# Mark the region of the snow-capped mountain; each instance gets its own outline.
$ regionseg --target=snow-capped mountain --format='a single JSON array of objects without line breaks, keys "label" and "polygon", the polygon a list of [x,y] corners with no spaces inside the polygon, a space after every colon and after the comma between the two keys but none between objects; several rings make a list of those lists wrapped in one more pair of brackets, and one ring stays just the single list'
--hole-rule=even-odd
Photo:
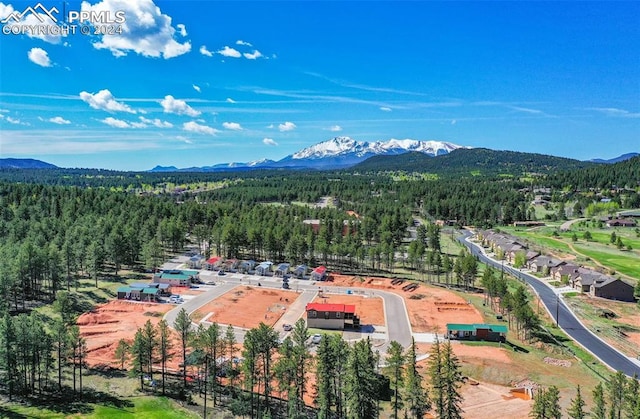
[{"label": "snow-capped mountain", "polygon": [[412,151],[434,156],[446,154],[462,146],[447,142],[433,141],[422,141],[409,139],[368,142],[364,141],[357,141],[348,137],[336,137],[334,138],[311,146],[286,157],[275,164],[279,167],[285,167],[300,166],[318,168],[342,168],[349,167],[376,155],[392,155],[401,154]]},{"label": "snow-capped mountain", "polygon": [[[350,167],[365,160],[370,157],[378,155],[395,155],[410,152],[420,152],[432,156],[444,155],[456,149],[464,147],[449,142],[433,141],[422,141],[410,139],[391,139],[387,141],[377,141],[371,142],[355,140],[351,138],[342,136],[318,143],[276,161],[265,159],[257,160],[247,163],[226,163],[197,168],[178,169],[182,171],[211,171],[244,170],[278,168],[317,169],[338,169]],[[157,167],[151,171],[161,171],[168,168]]]}]

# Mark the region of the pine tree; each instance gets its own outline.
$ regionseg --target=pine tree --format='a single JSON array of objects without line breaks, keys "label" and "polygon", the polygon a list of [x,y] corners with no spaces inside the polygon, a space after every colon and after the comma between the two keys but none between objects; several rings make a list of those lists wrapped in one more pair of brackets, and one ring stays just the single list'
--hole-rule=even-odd
[{"label": "pine tree", "polygon": [[629,380],[628,383],[625,394],[625,405],[624,409],[626,413],[626,419],[640,419],[640,384],[637,375],[634,374],[634,377]]},{"label": "pine tree", "polygon": [[377,404],[379,385],[379,380],[375,370],[376,366],[375,358],[372,349],[370,339],[357,341],[351,349],[347,362],[347,370],[345,386],[345,394],[347,405],[348,417],[356,419],[372,419],[378,417],[378,409]]},{"label": "pine tree", "polygon": [[162,382],[162,395],[165,395],[166,362],[172,357],[170,352],[173,346],[171,339],[171,332],[168,323],[163,319],[157,324],[158,330],[158,347],[160,355],[161,368]]},{"label": "pine tree", "polygon": [[445,413],[445,389],[444,370],[441,349],[441,345],[436,335],[436,339],[432,347],[429,358],[429,375],[431,383],[431,400],[433,400],[436,416],[441,418]]},{"label": "pine tree", "polygon": [[443,391],[445,400],[443,416],[440,416],[445,419],[460,419],[462,411],[461,405],[462,401],[462,396],[460,392],[460,388],[463,378],[460,368],[459,362],[452,350],[450,342],[447,341],[443,346],[442,355],[442,363],[444,378],[444,384]]},{"label": "pine tree", "polygon": [[598,383],[598,385],[594,388],[593,392],[593,396],[594,406],[591,412],[591,418],[596,419],[606,419],[606,404],[604,396],[604,388],[602,383]]},{"label": "pine tree", "polygon": [[587,415],[584,409],[586,404],[581,395],[581,388],[579,384],[577,387],[576,397],[571,400],[571,404],[567,412],[571,419],[585,419]]},{"label": "pine tree", "polygon": [[183,390],[186,390],[187,383],[186,380],[186,366],[187,368],[186,350],[192,335],[193,335],[192,326],[192,322],[189,316],[183,307],[179,312],[174,323],[174,329],[179,333],[182,351],[183,367],[182,373],[183,377]]},{"label": "pine tree", "polygon": [[405,360],[402,347],[397,341],[391,341],[387,351],[387,355],[385,371],[386,375],[389,377],[391,390],[393,390],[393,394],[391,402],[391,406],[393,410],[392,418],[399,419],[398,412],[402,409],[403,405],[401,393],[401,389],[403,385],[404,366]]},{"label": "pine tree", "polygon": [[622,371],[617,371],[607,383],[606,387],[607,387],[608,398],[610,407],[609,415],[610,419],[621,419],[622,415],[622,410],[625,398],[625,393],[627,385],[626,377]]},{"label": "pine tree", "polygon": [[115,352],[115,356],[116,360],[120,363],[120,369],[124,370],[124,366],[128,358],[130,347],[129,343],[124,339],[120,339],[116,348]]},{"label": "pine tree", "polygon": [[431,404],[427,393],[422,384],[422,378],[417,370],[417,359],[415,347],[415,340],[412,338],[412,344],[409,349],[406,359],[406,372],[404,381],[405,387],[404,386],[405,412],[405,417],[411,417],[415,419],[419,419],[423,418],[427,411],[431,409]]}]

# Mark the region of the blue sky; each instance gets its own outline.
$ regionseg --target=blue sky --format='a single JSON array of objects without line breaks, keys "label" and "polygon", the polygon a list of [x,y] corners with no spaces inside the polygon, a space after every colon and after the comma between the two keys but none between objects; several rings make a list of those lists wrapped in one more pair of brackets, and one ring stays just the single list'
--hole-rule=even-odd
[{"label": "blue sky", "polygon": [[[303,148],[339,135],[369,141],[402,138],[449,141],[460,145],[545,153],[582,159],[614,156],[640,148],[640,2],[317,2],[313,1],[251,2],[116,0],[69,2],[42,0],[43,9],[59,8],[55,17],[62,21],[62,10],[104,12],[124,11],[125,23],[101,24],[100,28],[123,33],[100,36],[79,33],[49,37],[9,33],[38,22],[37,17],[26,13],[22,22],[5,23],[0,39],[0,157],[33,157],[65,167],[94,167],[145,171],[158,164],[184,167],[269,158],[276,160]],[[38,3],[1,0],[0,19]]]}]

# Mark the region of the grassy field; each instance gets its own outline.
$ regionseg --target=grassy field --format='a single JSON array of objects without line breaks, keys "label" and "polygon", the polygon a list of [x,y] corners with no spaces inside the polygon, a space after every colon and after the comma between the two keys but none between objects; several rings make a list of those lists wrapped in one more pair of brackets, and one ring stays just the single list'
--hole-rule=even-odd
[{"label": "grassy field", "polygon": [[[556,228],[547,227],[525,230],[519,228],[507,227],[501,229],[512,235],[525,238],[528,242],[541,247],[543,251],[552,251],[564,254],[577,256],[576,262],[582,264],[594,267],[599,264],[611,270],[635,279],[640,280],[640,240],[633,229],[611,229],[589,230],[593,238],[590,242],[583,239],[584,229],[560,233],[557,237],[552,236]],[[620,250],[609,242],[612,231],[621,237],[624,243],[632,245],[632,251]],[[575,233],[579,239],[574,243],[571,237]]]},{"label": "grassy field", "polygon": [[181,407],[176,403],[166,398],[160,397],[142,396],[126,400],[125,406],[120,407],[91,404],[86,405],[82,413],[73,413],[59,409],[53,410],[39,406],[28,406],[13,404],[5,404],[0,407],[0,418],[25,418],[42,419],[91,418],[128,419],[187,419],[198,418],[199,416]]}]

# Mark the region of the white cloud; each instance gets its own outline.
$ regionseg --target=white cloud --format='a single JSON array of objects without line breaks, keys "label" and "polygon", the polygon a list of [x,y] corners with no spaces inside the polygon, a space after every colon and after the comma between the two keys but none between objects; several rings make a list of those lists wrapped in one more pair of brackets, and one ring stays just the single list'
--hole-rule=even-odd
[{"label": "white cloud", "polygon": [[[20,31],[29,37],[39,39],[52,44],[58,44],[61,42],[62,34],[58,33],[51,33],[48,31],[41,33],[38,31],[28,30],[27,28],[50,23],[55,24],[45,13],[34,13],[30,13],[25,16],[18,22],[11,20],[4,25],[9,31],[11,27],[16,27],[15,31],[21,30]],[[0,21],[5,19],[14,12],[21,13],[26,9],[16,10],[9,4],[0,3]],[[25,3],[25,9],[29,4],[30,3]]]},{"label": "white cloud", "polygon": [[199,50],[199,52],[203,55],[210,57],[214,56],[213,55],[213,52],[209,51],[205,45],[202,45]]},{"label": "white cloud", "polygon": [[337,132],[342,131],[342,127],[338,125],[334,125],[330,127],[329,126],[328,130],[333,132]]},{"label": "white cloud", "polygon": [[296,128],[296,125],[293,123],[288,121],[278,125],[278,128],[281,132],[292,131]]},{"label": "white cloud", "polygon": [[12,124],[19,125],[23,124],[22,123],[19,119],[16,119],[10,116],[7,116],[6,119],[6,121]]},{"label": "white cloud", "polygon": [[265,138],[261,141],[266,145],[273,146],[277,146],[278,144],[277,142],[270,138]]},{"label": "white cloud", "polygon": [[222,125],[225,129],[237,131],[240,131],[244,129],[241,126],[241,124],[234,122],[224,122]]},{"label": "white cloud", "polygon": [[640,112],[631,112],[627,110],[623,109],[615,108],[599,108],[588,108],[586,109],[596,111],[606,115],[614,117],[635,118],[640,118]]},{"label": "white cloud", "polygon": [[274,124],[271,124],[266,127],[269,129],[273,129],[275,128]]},{"label": "white cloud", "polygon": [[108,117],[99,121],[101,122],[112,127],[119,128],[132,128],[132,126],[127,122],[123,120],[112,118],[114,117]]},{"label": "white cloud", "polygon": [[251,43],[241,40],[237,40],[236,43],[236,45],[239,45],[252,47],[253,45]]},{"label": "white cloud", "polygon": [[0,113],[7,113],[10,111],[7,109],[0,109]]},{"label": "white cloud", "polygon": [[451,121],[451,125],[455,125],[457,122],[458,121],[454,119],[452,120]]},{"label": "white cloud", "polygon": [[84,102],[88,103],[91,108],[108,111],[109,112],[122,112],[135,113],[137,112],[125,104],[117,101],[108,89],[104,89],[95,94],[89,93],[83,90],[80,94],[80,97]]},{"label": "white cloud", "polygon": [[217,53],[226,57],[239,58],[242,56],[240,52],[234,49],[227,46],[224,47],[224,48],[218,51],[217,52]]},{"label": "white cloud", "polygon": [[387,107],[380,107],[379,109],[386,112],[391,112],[392,110],[391,108]]},{"label": "white cloud", "polygon": [[179,99],[175,99],[172,95],[167,95],[160,103],[163,108],[165,113],[172,113],[180,115],[186,115],[194,117],[200,115],[202,112],[197,111],[189,106],[185,101]]},{"label": "white cloud", "polygon": [[183,142],[187,144],[193,144],[193,143],[189,138],[179,135],[175,137],[177,138],[176,139]]},{"label": "white cloud", "polygon": [[203,134],[214,135],[219,131],[211,127],[206,125],[200,124],[194,121],[190,121],[183,124],[183,129],[186,131],[198,133]]},{"label": "white cloud", "polygon": [[40,48],[33,48],[28,51],[28,56],[29,60],[38,65],[44,67],[51,67],[52,65],[51,61],[48,55],[47,51]]},{"label": "white cloud", "polygon": [[230,98],[226,98],[226,102],[228,103],[232,103],[233,104],[237,103],[234,99]]},{"label": "white cloud", "polygon": [[146,57],[160,57],[167,59],[179,56],[191,51],[191,43],[187,41],[183,43],[178,42],[173,38],[177,31],[171,25],[172,17],[162,13],[159,7],[151,0],[137,0],[133,1],[119,0],[104,0],[93,5],[86,1],[81,3],[81,12],[108,12],[112,14],[116,11],[124,11],[126,20],[122,25],[122,34],[112,34],[99,37],[100,41],[92,43],[96,49],[108,49],[116,57],[124,56],[130,51]]},{"label": "white cloud", "polygon": [[201,92],[201,88],[198,86],[194,84],[192,86],[194,90],[200,93]]},{"label": "white cloud", "polygon": [[179,33],[182,37],[186,37],[188,33],[187,34],[186,28],[184,24],[177,24],[176,27],[177,28]]},{"label": "white cloud", "polygon": [[254,60],[263,56],[261,52],[257,50],[254,50],[253,53],[243,53],[244,57],[250,60]]},{"label": "white cloud", "polygon": [[67,120],[60,116],[55,116],[57,117],[53,117],[48,120],[50,122],[61,125],[66,125],[72,123],[68,120]]},{"label": "white cloud", "polygon": [[141,122],[142,123],[152,125],[159,128],[170,128],[174,125],[166,121],[161,120],[157,118],[153,119],[148,119],[141,116],[139,118]]}]

